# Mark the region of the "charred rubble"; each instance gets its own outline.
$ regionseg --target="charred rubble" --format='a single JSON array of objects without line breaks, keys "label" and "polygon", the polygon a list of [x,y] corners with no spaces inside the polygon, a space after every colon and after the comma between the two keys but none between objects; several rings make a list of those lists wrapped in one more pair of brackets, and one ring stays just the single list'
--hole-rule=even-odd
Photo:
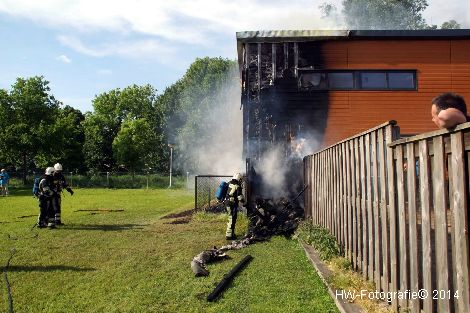
[{"label": "charred rubble", "polygon": [[201,276],[208,276],[209,272],[206,265],[218,261],[228,258],[226,252],[230,250],[238,250],[254,243],[269,240],[272,236],[279,235],[289,236],[293,234],[299,223],[304,217],[304,211],[297,200],[306,188],[306,186],[295,200],[290,201],[284,197],[276,201],[270,199],[256,198],[254,209],[248,212],[249,224],[247,233],[241,240],[235,240],[230,243],[219,248],[215,247],[211,249],[203,251],[194,257],[191,263],[191,267],[196,277]]}]

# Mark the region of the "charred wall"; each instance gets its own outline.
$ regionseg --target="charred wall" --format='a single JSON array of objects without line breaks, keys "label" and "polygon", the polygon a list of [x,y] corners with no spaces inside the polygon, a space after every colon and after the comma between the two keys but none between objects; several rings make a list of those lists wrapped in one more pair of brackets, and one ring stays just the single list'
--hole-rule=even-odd
[{"label": "charred wall", "polygon": [[280,150],[288,170],[285,177],[285,195],[290,196],[302,189],[302,168],[301,155],[297,155],[298,141],[314,134],[316,140],[321,141],[326,127],[328,112],[329,95],[327,91],[299,92],[298,77],[299,68],[321,69],[325,67],[318,42],[287,42],[283,43],[244,43],[243,57],[242,90],[244,144],[243,151],[244,157],[250,160],[248,167],[252,180],[250,194],[255,195],[267,194],[260,178],[256,178],[260,164],[264,162],[266,152],[275,147]]}]

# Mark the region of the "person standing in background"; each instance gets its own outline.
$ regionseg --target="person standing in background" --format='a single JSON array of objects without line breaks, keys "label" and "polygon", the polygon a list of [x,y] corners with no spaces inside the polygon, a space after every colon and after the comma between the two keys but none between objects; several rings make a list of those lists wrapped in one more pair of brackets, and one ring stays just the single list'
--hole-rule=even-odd
[{"label": "person standing in background", "polygon": [[0,192],[2,195],[3,196],[8,196],[9,194],[8,186],[9,182],[9,175],[6,171],[5,169],[1,169],[0,176]]}]

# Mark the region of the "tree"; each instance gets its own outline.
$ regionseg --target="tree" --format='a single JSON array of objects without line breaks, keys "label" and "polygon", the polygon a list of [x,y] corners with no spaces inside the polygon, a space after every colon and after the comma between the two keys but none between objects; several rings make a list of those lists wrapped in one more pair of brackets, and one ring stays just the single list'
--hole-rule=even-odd
[{"label": "tree", "polygon": [[[221,58],[211,58],[205,57],[193,62],[183,77],[173,85],[169,87],[157,99],[157,107],[163,111],[163,119],[165,123],[168,141],[177,144],[178,152],[175,156],[177,167],[183,167],[187,170],[199,169],[198,154],[203,149],[206,153],[210,153],[206,148],[213,146],[213,136],[219,134],[214,123],[229,118],[227,112],[219,112],[215,114],[217,108],[221,108],[229,100],[221,95],[227,95],[225,87],[239,81],[235,73],[236,62]],[[165,154],[167,160],[169,151],[167,147]]]},{"label": "tree", "polygon": [[115,166],[115,161],[112,152],[112,143],[117,133],[112,122],[107,118],[101,115],[89,113],[85,115],[85,120],[83,123],[85,138],[83,146],[83,150],[86,166],[92,171],[109,171]]},{"label": "tree", "polygon": [[50,93],[49,82],[41,76],[27,78],[18,78],[7,96],[7,92],[2,91],[0,96],[1,100],[2,130],[1,150],[5,161],[13,165],[22,167],[23,173],[23,182],[26,183],[26,177],[29,166],[39,154],[46,151],[50,151],[53,141],[50,131],[50,127],[54,122],[55,115],[58,111],[60,103]]},{"label": "tree", "polygon": [[133,85],[122,89],[115,89],[101,94],[95,97],[93,101],[93,105],[95,112],[87,115],[84,123],[85,135],[84,153],[87,166],[92,170],[97,171],[108,171],[114,168],[116,161],[112,146],[114,140],[120,131],[123,121],[128,120],[145,119],[152,131],[152,138],[154,145],[148,147],[149,153],[152,157],[148,159],[148,165],[153,168],[159,168],[159,166],[163,152],[163,144],[164,138],[163,133],[162,110],[157,109],[156,96],[156,90],[150,85]]},{"label": "tree", "polygon": [[114,156],[119,163],[129,169],[133,177],[136,169],[143,166],[144,164],[148,164],[148,162],[152,148],[152,139],[154,134],[148,123],[143,117],[139,119],[127,119],[122,123],[120,131],[114,139],[112,145]]},{"label": "tree", "polygon": [[452,19],[452,20],[447,21],[445,22],[441,25],[441,29],[460,29],[461,27],[461,25],[456,21]]},{"label": "tree", "polygon": [[343,8],[342,12],[348,27],[354,29],[425,29],[427,25],[424,18],[422,17],[422,13],[428,5],[427,0],[385,0],[381,1],[359,0],[343,0],[342,4]]},{"label": "tree", "polygon": [[69,106],[66,106],[58,110],[54,123],[49,126],[48,132],[50,133],[52,140],[52,144],[49,148],[49,150],[45,150],[38,154],[36,158],[36,166],[45,167],[58,162],[64,165],[64,170],[83,172],[86,168],[84,160],[83,150],[83,146],[85,139],[84,129],[82,123],[85,119],[85,116],[80,111]]}]

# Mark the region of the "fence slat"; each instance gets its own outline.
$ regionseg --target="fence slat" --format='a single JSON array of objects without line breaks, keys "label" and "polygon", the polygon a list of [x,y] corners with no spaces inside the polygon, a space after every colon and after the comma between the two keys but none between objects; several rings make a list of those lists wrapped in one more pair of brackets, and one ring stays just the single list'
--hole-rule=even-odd
[{"label": "fence slat", "polygon": [[453,222],[453,232],[455,245],[454,247],[456,258],[454,262],[455,265],[454,270],[456,274],[456,279],[454,289],[458,291],[459,298],[457,300],[458,312],[470,312],[469,281],[469,254],[468,247],[469,243],[468,236],[468,216],[467,207],[468,203],[467,184],[465,177],[464,146],[462,132],[451,134],[452,168],[454,172],[452,183],[454,192],[451,201],[453,201],[453,210],[452,214]]},{"label": "fence slat", "polygon": [[[419,289],[419,279],[418,256],[418,245],[416,203],[416,172],[414,148],[414,143],[407,144],[407,161],[408,167],[407,171],[408,201],[409,231],[409,248],[410,254],[409,258],[410,262],[410,290],[417,293]],[[419,299],[410,298],[411,309],[413,313],[420,313],[420,303]]]},{"label": "fence slat", "polygon": [[[437,290],[449,290],[448,258],[447,241],[447,217],[446,194],[444,180],[445,182],[444,174],[446,166],[445,161],[443,137],[433,137],[434,159],[434,164],[433,183],[435,226],[435,232],[436,236],[435,243],[435,250],[440,252],[436,259],[437,281]],[[444,296],[444,299],[440,298],[438,300],[438,312],[449,312],[450,308],[449,298]]]},{"label": "fence slat", "polygon": [[[398,219],[397,219],[399,239],[398,245],[399,259],[400,285],[399,290],[404,291],[408,290],[407,273],[407,256],[406,235],[407,231],[406,226],[405,203],[405,194],[404,177],[403,170],[404,166],[403,157],[403,146],[401,145],[396,147],[396,155],[397,159],[396,164],[397,183],[398,206]],[[400,299],[400,307],[408,307],[406,299]],[[410,165],[407,161],[407,165],[413,167],[413,165]]]},{"label": "fence slat", "polygon": [[315,155],[316,156],[312,156],[311,162],[313,163],[311,165],[313,174],[312,179],[312,196],[311,194],[312,200],[312,209],[311,213],[313,222],[315,224],[317,223],[316,216],[316,205],[318,188],[319,188],[317,179],[318,175],[317,168],[318,163],[317,160],[317,156]]},{"label": "fence slat", "polygon": [[319,186],[316,192],[315,199],[315,208],[316,224],[320,226],[320,210],[321,190],[321,172],[320,174],[321,160],[320,155],[317,156],[316,169],[316,182],[317,186]]},{"label": "fence slat", "polygon": [[386,196],[387,190],[385,168],[386,164],[385,157],[384,138],[383,131],[382,129],[378,131],[378,158],[380,173],[380,206],[382,238],[382,266],[383,280],[381,284],[384,292],[389,292],[389,257],[388,234],[387,207],[387,200]]},{"label": "fence slat", "polygon": [[375,241],[375,248],[374,246],[375,254],[374,258],[375,264],[374,268],[375,270],[374,276],[375,278],[375,283],[377,290],[381,290],[382,283],[381,279],[381,269],[382,263],[380,258],[382,249],[382,240],[380,228],[380,215],[379,196],[378,185],[379,177],[378,179],[377,148],[377,135],[375,130],[371,135],[371,154],[373,190],[373,196],[371,200],[373,204],[374,223]]},{"label": "fence slat", "polygon": [[[423,288],[430,293],[432,292],[432,287],[433,273],[429,269],[431,269],[431,214],[430,210],[431,196],[430,183],[431,179],[430,172],[430,166],[428,158],[429,149],[428,148],[428,144],[426,140],[419,141],[419,158],[421,205],[421,219],[423,254]],[[430,295],[423,300],[423,312],[433,312],[433,300]],[[424,272],[429,270],[426,274]]]},{"label": "fence slat", "polygon": [[[390,147],[386,149],[387,158],[388,198],[389,219],[390,231],[389,229],[390,237],[390,244],[389,248],[390,256],[390,285],[389,289],[393,292],[398,291],[398,278],[397,245],[398,239],[397,241],[396,216],[397,218],[395,195],[395,180],[393,167],[394,165],[393,151]],[[386,143],[392,142],[392,126],[386,126]],[[392,308],[398,312],[398,300],[395,296],[392,300]]]},{"label": "fence slat", "polygon": [[371,176],[371,165],[370,138],[370,134],[365,134],[365,165],[366,173],[365,171],[366,193],[367,191],[366,207],[368,218],[367,217],[368,225],[367,223],[368,237],[367,235],[368,241],[368,279],[372,281],[374,280],[374,233],[373,229],[374,223],[373,217],[372,202]]},{"label": "fence slat", "polygon": [[322,152],[322,181],[323,191],[321,208],[322,212],[322,216],[321,218],[323,227],[325,228],[329,227],[327,225],[327,193],[328,195],[327,188],[327,175],[326,156],[326,151]]},{"label": "fence slat", "polygon": [[346,257],[348,254],[348,240],[347,221],[348,223],[347,216],[348,205],[347,202],[347,177],[346,160],[345,143],[341,143],[341,150],[342,156],[341,160],[342,168],[342,178],[341,182],[342,194],[342,219],[343,223],[342,227],[343,239],[343,246]]},{"label": "fence slat", "polygon": [[366,181],[365,164],[364,141],[364,135],[359,138],[359,147],[360,169],[361,191],[361,198],[360,196],[361,204],[361,222],[362,244],[362,271],[364,279],[368,279],[368,244],[367,237],[368,239],[367,222],[368,220],[366,210]]},{"label": "fence slat", "polygon": [[354,178],[354,183],[355,187],[354,194],[355,216],[356,220],[355,226],[356,234],[356,251],[357,269],[362,270],[362,247],[361,240],[362,242],[361,223],[361,208],[359,199],[360,197],[360,175],[359,170],[360,172],[359,149],[359,138],[354,138],[354,165],[355,171]]},{"label": "fence slat", "polygon": [[347,213],[348,235],[348,255],[351,262],[353,262],[353,241],[352,218],[352,208],[351,193],[352,195],[351,186],[351,163],[350,146],[350,142],[346,142],[345,147],[346,156],[347,176],[347,200],[348,204]]},{"label": "fence slat", "polygon": [[327,175],[328,181],[328,224],[329,222],[328,228],[330,229],[330,233],[334,233],[333,220],[333,211],[332,200],[333,196],[332,185],[332,164],[331,149],[328,149],[327,151],[328,177]]},{"label": "fence slat", "polygon": [[342,165],[342,161],[341,146],[337,146],[338,168],[338,216],[339,218],[338,222],[338,226],[340,237],[340,245],[343,250],[344,248],[344,223],[343,214],[344,210],[343,197],[343,183],[344,179]]},{"label": "fence slat", "polygon": [[336,150],[336,146],[331,149],[332,157],[332,162],[333,166],[332,168],[333,176],[332,180],[333,194],[333,217],[334,235],[338,242],[339,242],[339,234],[338,232],[339,228],[338,221],[339,221],[337,213],[337,197],[338,193],[337,184],[338,179],[337,172],[337,157]]},{"label": "fence slat", "polygon": [[352,221],[352,234],[353,238],[352,242],[353,252],[353,265],[355,270],[359,269],[358,268],[358,253],[357,246],[358,248],[357,241],[357,212],[356,189],[356,181],[357,177],[356,172],[355,146],[355,140],[350,140],[350,149],[351,157],[350,161],[351,173],[351,189]]}]

